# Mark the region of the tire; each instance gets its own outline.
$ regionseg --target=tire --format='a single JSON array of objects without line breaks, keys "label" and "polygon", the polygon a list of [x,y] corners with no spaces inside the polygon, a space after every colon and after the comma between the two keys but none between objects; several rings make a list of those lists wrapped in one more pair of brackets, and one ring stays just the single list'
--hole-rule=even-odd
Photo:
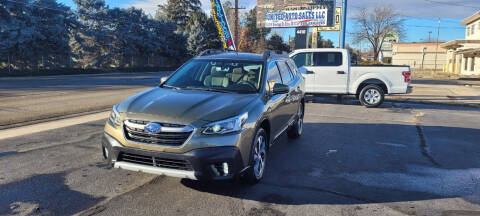
[{"label": "tire", "polygon": [[303,131],[303,124],[304,110],[303,105],[301,102],[299,108],[297,115],[297,117],[296,121],[287,132],[287,136],[292,139],[296,139],[300,137],[302,135]]},{"label": "tire", "polygon": [[[257,129],[255,137],[252,143],[251,151],[250,155],[249,168],[245,172],[241,179],[244,183],[251,184],[255,184],[259,182],[263,178],[265,171],[266,162],[267,156],[267,150],[268,140],[264,129],[262,128]],[[260,149],[260,151],[257,150]]]},{"label": "tire", "polygon": [[362,105],[368,108],[374,108],[379,106],[383,103],[385,95],[383,89],[377,85],[372,84],[364,87],[361,91],[359,97],[359,99]]}]

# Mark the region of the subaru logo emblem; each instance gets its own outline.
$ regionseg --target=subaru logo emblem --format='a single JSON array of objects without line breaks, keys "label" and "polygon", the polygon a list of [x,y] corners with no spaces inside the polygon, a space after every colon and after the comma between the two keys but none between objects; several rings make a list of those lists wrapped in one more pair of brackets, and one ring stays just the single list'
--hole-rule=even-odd
[{"label": "subaru logo emblem", "polygon": [[160,124],[156,123],[151,123],[147,124],[144,128],[147,132],[151,133],[156,134],[160,132],[161,132],[162,128],[162,126]]}]

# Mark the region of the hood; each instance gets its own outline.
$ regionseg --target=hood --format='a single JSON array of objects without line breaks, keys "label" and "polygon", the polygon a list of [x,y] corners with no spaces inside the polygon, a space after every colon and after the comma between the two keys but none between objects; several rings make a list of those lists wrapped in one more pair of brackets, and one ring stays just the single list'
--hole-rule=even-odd
[{"label": "hood", "polygon": [[240,94],[202,91],[194,90],[179,90],[156,87],[131,97],[120,104],[119,111],[126,113],[127,118],[133,118],[177,123],[188,124],[193,124],[198,121],[209,122],[221,120],[238,115],[253,101],[259,96],[255,94]]}]

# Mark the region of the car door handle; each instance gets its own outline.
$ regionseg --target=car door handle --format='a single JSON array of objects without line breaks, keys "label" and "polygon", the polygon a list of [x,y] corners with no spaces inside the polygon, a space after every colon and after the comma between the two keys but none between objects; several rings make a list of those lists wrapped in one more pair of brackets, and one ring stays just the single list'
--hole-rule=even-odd
[{"label": "car door handle", "polygon": [[345,71],[337,71],[337,74],[345,74]]},{"label": "car door handle", "polygon": [[307,71],[307,74],[314,74],[314,72],[312,71]]}]

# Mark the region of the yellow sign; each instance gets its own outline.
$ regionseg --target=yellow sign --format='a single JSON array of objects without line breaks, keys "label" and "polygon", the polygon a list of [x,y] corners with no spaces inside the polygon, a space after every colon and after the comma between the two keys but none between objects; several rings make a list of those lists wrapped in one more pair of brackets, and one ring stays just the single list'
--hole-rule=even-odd
[{"label": "yellow sign", "polygon": [[316,27],[316,31],[321,32],[330,32],[339,31],[341,30],[342,14],[342,7],[336,7],[335,10],[334,22],[333,26]]}]

